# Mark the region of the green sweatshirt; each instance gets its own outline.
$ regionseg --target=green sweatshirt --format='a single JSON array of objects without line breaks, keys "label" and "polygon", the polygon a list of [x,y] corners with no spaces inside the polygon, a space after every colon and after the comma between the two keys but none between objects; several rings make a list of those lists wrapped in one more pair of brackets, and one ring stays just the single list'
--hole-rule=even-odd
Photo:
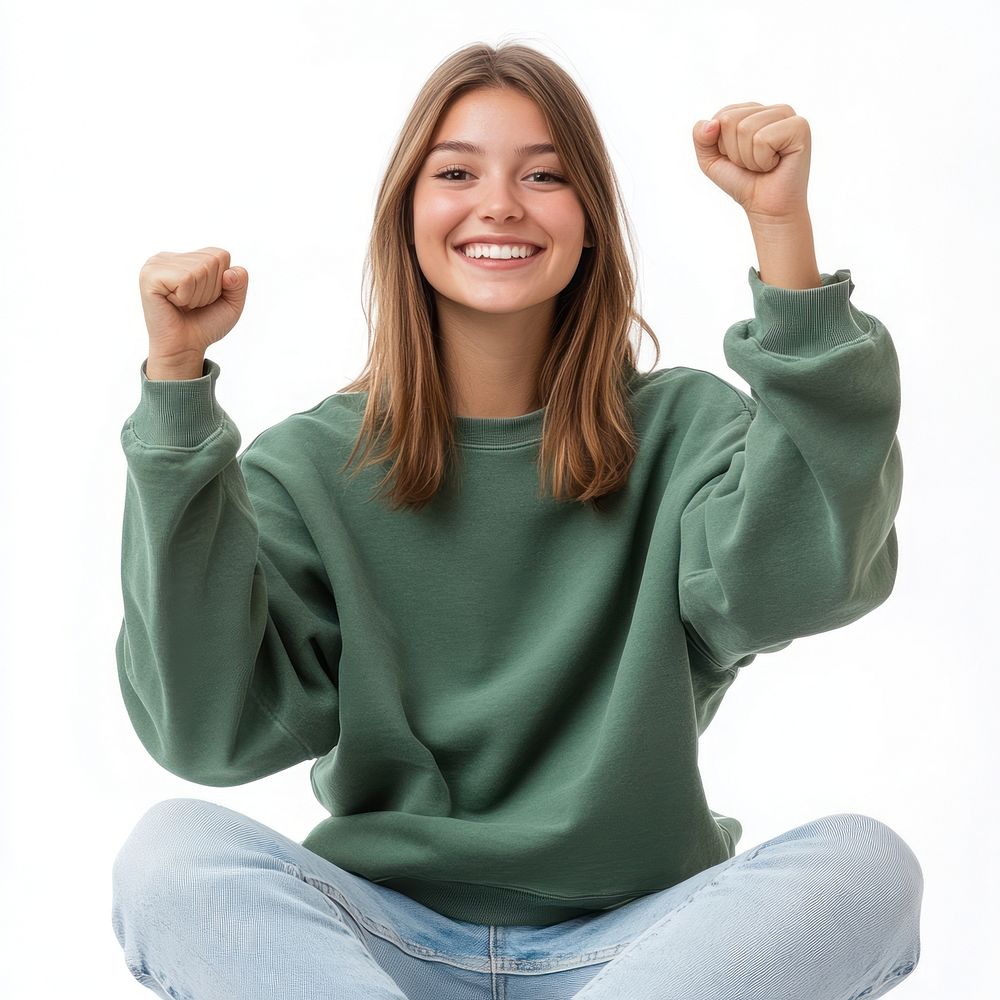
[{"label": "green sweatshirt", "polygon": [[341,471],[357,436],[366,393],[337,393],[259,433],[240,454],[241,434],[216,397],[220,366],[207,358],[201,378],[147,381],[143,360],[140,402],[121,429],[127,468],[122,547],[123,622],[116,647],[120,687],[131,723],[147,752],[167,771],[200,785],[234,787],[311,759],[312,791],[327,813],[302,844],[345,870],[398,891],[451,918],[480,924],[548,926],[667,888],[735,855],[741,824],[709,808],[698,769],[698,740],[742,667],[800,637],[843,627],[878,607],[892,592],[898,560],[894,518],[900,501],[899,372],[895,348],[883,322],[853,306],[850,270],[822,275],[819,288],[793,291],[765,284],[750,267],[754,318],[730,325],[722,342],[727,363],[752,388],[748,395],[710,372],[679,366],[634,375],[628,386],[639,450],[627,484],[604,509],[538,498],[537,458],[546,409],[508,418],[456,417],[462,489],[444,489],[418,514],[371,499],[384,469],[370,466],[354,481]]}]

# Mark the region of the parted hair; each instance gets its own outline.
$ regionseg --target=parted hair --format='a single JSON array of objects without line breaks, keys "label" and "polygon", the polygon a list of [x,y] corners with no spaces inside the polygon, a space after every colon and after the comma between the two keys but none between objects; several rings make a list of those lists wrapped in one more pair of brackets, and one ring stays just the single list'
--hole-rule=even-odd
[{"label": "parted hair", "polygon": [[547,489],[546,474],[551,475],[551,497],[592,503],[600,510],[600,498],[624,486],[638,447],[627,403],[629,381],[637,372],[638,343],[630,341],[634,321],[653,338],[659,360],[659,340],[634,306],[637,289],[633,232],[610,158],[590,105],[570,75],[547,55],[522,44],[510,42],[494,47],[481,42],[459,49],[439,64],[421,88],[404,123],[378,191],[363,278],[370,277],[364,311],[368,328],[368,356],[361,374],[338,392],[367,394],[361,426],[345,470],[366,441],[357,474],[368,464],[383,463],[386,473],[378,485],[387,489],[392,507],[423,508],[460,464],[454,429],[454,407],[440,351],[434,290],[420,270],[413,241],[413,191],[439,122],[457,99],[473,90],[513,88],[534,101],[545,120],[567,181],[573,186],[583,207],[589,241],[571,281],[558,295],[550,339],[538,374],[537,395],[546,409],[538,463],[540,496]]}]

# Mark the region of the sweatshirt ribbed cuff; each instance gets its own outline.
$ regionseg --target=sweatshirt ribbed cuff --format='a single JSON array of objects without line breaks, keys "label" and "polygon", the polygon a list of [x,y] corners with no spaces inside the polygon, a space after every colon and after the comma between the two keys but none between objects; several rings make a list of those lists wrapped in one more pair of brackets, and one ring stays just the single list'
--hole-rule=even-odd
[{"label": "sweatshirt ribbed cuff", "polygon": [[217,363],[206,357],[202,376],[194,379],[166,380],[149,380],[146,373],[147,358],[140,365],[141,383],[140,401],[132,416],[132,428],[137,437],[147,444],[180,447],[196,447],[223,424],[224,414],[216,399],[215,386],[221,369]]},{"label": "sweatshirt ribbed cuff", "polygon": [[821,287],[806,289],[788,289],[764,283],[757,269],[750,266],[748,277],[752,292],[755,317],[749,324],[747,335],[757,341],[762,349],[779,354],[797,357],[816,356],[837,346],[867,338],[872,332],[872,322],[849,301],[855,286],[849,269],[839,269],[833,274],[821,273]]}]

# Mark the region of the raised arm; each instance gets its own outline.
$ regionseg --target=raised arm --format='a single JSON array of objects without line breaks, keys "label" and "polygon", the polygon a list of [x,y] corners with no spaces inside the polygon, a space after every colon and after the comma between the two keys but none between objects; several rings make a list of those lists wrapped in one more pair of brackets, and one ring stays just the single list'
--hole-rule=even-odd
[{"label": "raised arm", "polygon": [[768,285],[753,267],[749,273],[755,317],[731,325],[723,338],[726,361],[751,386],[751,399],[734,403],[734,415],[702,457],[701,487],[691,497],[682,515],[679,587],[681,615],[692,641],[722,668],[742,667],[757,653],[779,650],[798,637],[838,628],[860,618],[883,602],[892,591],[897,567],[897,542],[894,520],[900,501],[903,468],[896,432],[900,407],[899,362],[887,328],[874,316],[858,310],[849,300],[854,288],[849,269],[821,275],[820,287],[796,290]]},{"label": "raised arm", "polygon": [[142,744],[161,766],[186,780],[219,787],[245,783],[329,752],[339,738],[337,670],[342,640],[336,607],[321,560],[283,479],[293,447],[282,423],[258,436],[239,459],[240,432],[215,398],[219,366],[207,358],[201,378],[148,380],[143,362],[140,403],[122,427],[121,440],[127,463],[121,573],[124,615],[116,646],[120,686],[129,717]]}]

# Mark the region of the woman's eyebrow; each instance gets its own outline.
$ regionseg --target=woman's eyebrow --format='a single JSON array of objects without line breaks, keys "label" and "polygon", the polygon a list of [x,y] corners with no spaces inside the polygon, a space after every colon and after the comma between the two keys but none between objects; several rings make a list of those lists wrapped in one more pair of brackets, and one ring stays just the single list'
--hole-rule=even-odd
[{"label": "woman's eyebrow", "polygon": [[[485,155],[483,148],[477,144],[461,140],[445,140],[434,145],[428,152],[428,156],[440,151],[448,151],[473,155]],[[551,143],[531,143],[515,147],[514,152],[516,156],[538,155],[557,152]]]}]

